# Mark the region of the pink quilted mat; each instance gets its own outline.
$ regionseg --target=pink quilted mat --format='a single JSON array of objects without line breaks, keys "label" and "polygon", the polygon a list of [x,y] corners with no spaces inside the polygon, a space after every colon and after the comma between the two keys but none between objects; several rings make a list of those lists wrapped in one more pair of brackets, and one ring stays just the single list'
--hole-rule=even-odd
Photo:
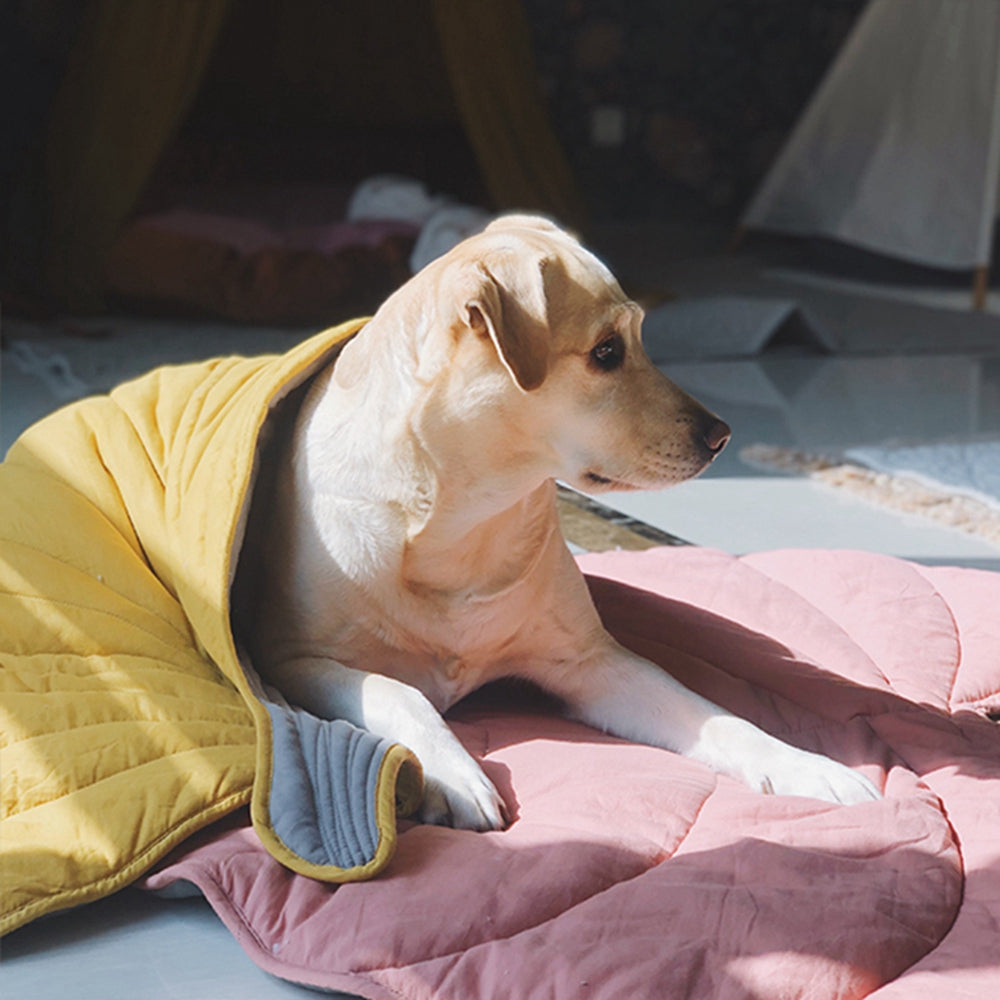
[{"label": "pink quilted mat", "polygon": [[802,798],[760,796],[677,755],[615,740],[527,702],[497,704],[481,696],[454,713],[454,728],[482,761],[516,815],[509,830],[485,835],[406,823],[390,870],[372,882],[329,887],[292,874],[270,859],[240,815],[195,837],[144,882],[152,889],[184,879],[197,885],[255,962],[284,979],[379,1000],[529,998],[624,1000],[707,998],[876,998],[880,1000],[994,1000],[1000,993],[1000,727],[988,717],[1000,710],[1000,574],[913,565],[893,558],[854,552],[784,551],[737,558],[708,549],[672,548],[640,553],[608,553],[581,558],[603,618],[621,641],[672,670],[688,685],[801,747],[830,755],[868,774],[886,793],[882,802],[840,808]]}]

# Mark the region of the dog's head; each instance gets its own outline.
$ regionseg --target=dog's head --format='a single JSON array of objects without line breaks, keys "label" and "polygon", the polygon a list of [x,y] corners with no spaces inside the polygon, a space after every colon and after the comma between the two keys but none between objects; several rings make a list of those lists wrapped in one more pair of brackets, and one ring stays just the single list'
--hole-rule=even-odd
[{"label": "dog's head", "polygon": [[585,491],[665,487],[699,474],[728,442],[730,428],[654,368],[641,344],[642,309],[626,296],[609,270],[568,234],[546,220],[530,216],[509,216],[492,223],[482,234],[465,241],[442,260],[438,288],[456,311],[449,325],[453,344],[463,344],[461,370],[473,378],[490,366],[506,375],[499,408],[505,420],[520,423],[552,464],[551,475]]}]

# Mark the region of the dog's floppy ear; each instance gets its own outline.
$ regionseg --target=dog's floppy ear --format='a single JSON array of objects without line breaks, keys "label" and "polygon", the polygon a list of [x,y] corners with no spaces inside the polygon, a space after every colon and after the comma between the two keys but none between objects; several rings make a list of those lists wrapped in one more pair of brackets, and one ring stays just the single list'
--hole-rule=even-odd
[{"label": "dog's floppy ear", "polygon": [[538,388],[546,378],[550,348],[545,285],[545,270],[548,260],[542,255],[507,252],[477,263],[478,290],[465,303],[465,321],[472,331],[491,340],[502,362],[517,385],[525,392]]}]

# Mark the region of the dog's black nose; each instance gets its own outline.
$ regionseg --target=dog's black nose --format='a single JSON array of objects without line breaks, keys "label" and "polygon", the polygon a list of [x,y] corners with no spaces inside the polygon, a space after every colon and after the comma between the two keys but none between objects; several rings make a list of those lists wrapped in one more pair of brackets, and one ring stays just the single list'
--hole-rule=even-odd
[{"label": "dog's black nose", "polygon": [[704,432],[703,437],[704,442],[713,456],[721,452],[731,437],[731,428],[723,421],[718,419],[714,419]]}]

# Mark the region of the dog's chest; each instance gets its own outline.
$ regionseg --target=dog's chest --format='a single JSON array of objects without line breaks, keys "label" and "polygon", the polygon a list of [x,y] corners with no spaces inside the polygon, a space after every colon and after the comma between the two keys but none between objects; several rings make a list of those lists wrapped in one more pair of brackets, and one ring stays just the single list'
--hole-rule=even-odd
[{"label": "dog's chest", "polygon": [[435,650],[410,648],[384,644],[376,640],[359,644],[350,654],[339,658],[360,669],[393,677],[420,690],[439,711],[444,711],[463,697],[489,681],[505,675],[509,672],[502,660],[491,658],[488,653],[477,650],[464,653],[442,648]]},{"label": "dog's chest", "polygon": [[495,664],[472,661],[456,655],[437,663],[424,693],[439,711],[443,711],[488,681],[493,679],[505,672]]},{"label": "dog's chest", "polygon": [[359,615],[337,658],[357,668],[394,677],[419,689],[439,710],[443,710],[485,683],[510,673],[512,653],[519,633],[518,618],[513,617],[509,610],[492,602],[488,608],[460,602],[451,606],[411,599],[395,602],[391,615],[384,609],[373,615]]}]

